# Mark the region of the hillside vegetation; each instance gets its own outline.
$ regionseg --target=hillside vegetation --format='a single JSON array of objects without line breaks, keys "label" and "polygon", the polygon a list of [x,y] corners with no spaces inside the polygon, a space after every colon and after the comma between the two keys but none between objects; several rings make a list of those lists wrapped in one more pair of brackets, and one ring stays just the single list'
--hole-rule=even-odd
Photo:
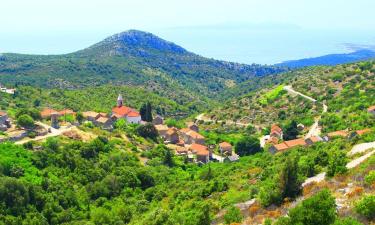
[{"label": "hillside vegetation", "polygon": [[[0,205],[1,209],[0,220],[3,224],[118,224],[210,224],[221,210],[230,209],[233,204],[255,198],[265,207],[274,204],[282,204],[285,198],[293,198],[301,194],[299,187],[292,192],[289,176],[294,176],[296,184],[300,184],[301,180],[323,171],[333,171],[333,174],[341,174],[347,171],[338,169],[341,165],[336,156],[344,157],[342,162],[346,162],[345,154],[354,143],[342,139],[306,148],[293,149],[286,154],[280,154],[273,156],[267,152],[263,151],[255,155],[242,157],[239,162],[229,164],[225,163],[212,163],[201,166],[194,164],[185,164],[183,158],[176,156],[167,148],[152,141],[139,137],[129,126],[110,133],[102,132],[99,137],[86,142],[70,140],[64,137],[48,139],[42,146],[41,151],[32,151],[10,144],[0,144],[0,159],[1,166],[0,187]],[[357,142],[373,139],[375,133],[371,132]],[[147,159],[145,164],[140,161],[139,156]],[[363,176],[367,176],[370,170],[364,170]],[[233,221],[231,216],[227,216],[228,221]],[[290,165],[297,170],[289,170]],[[124,140],[123,135],[129,137]]]},{"label": "hillside vegetation", "polygon": [[0,109],[9,110],[23,108],[31,108],[35,107],[41,109],[45,107],[60,109],[68,108],[77,111],[87,111],[91,110],[99,112],[110,112],[113,106],[115,106],[118,94],[123,94],[125,104],[131,107],[138,109],[144,104],[148,102],[152,103],[155,113],[165,116],[181,115],[185,117],[191,114],[202,110],[212,103],[208,100],[203,101],[191,96],[185,96],[181,95],[179,99],[174,101],[173,99],[162,97],[156,92],[151,92],[140,88],[129,86],[118,86],[106,85],[98,87],[89,87],[81,89],[72,90],[52,89],[37,88],[28,86],[19,86],[15,95],[9,95],[4,93],[0,93]]},{"label": "hillside vegetation", "polygon": [[[328,112],[324,114],[321,122],[323,126],[323,131],[326,132],[348,128],[352,130],[356,130],[374,126],[374,120],[367,111],[367,108],[375,104],[375,71],[374,62],[369,61],[332,67],[311,67],[290,72],[277,76],[277,87],[267,80],[272,79],[273,76],[267,77],[262,80],[266,84],[263,89],[253,90],[246,94],[240,97],[234,98],[222,106],[209,112],[207,116],[215,121],[220,121],[233,120],[251,124],[255,126],[267,126],[276,122],[282,122],[288,120],[295,120],[306,125],[311,125],[314,119],[314,117],[322,113],[322,104],[325,102],[328,106]],[[306,100],[300,96],[293,96],[281,90],[282,85],[291,85],[293,89],[318,100],[316,104]],[[243,91],[243,83],[230,92],[239,93]]]}]

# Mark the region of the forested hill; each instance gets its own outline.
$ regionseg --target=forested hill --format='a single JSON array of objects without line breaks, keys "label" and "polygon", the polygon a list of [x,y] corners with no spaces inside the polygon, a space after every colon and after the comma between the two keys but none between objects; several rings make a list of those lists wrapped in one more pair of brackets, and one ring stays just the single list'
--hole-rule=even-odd
[{"label": "forested hill", "polygon": [[278,73],[284,70],[273,66],[247,65],[210,59],[192,53],[177,45],[162,39],[152,34],[134,30],[124,32],[114,35],[90,47],[73,53],[62,55],[38,55],[4,54],[0,57],[0,82],[7,84],[23,84],[44,87],[79,88],[87,86],[96,86],[104,84],[139,86],[156,91],[161,90],[173,93],[177,90],[189,92],[193,91],[197,95],[211,97],[216,96],[225,88],[256,77]]}]

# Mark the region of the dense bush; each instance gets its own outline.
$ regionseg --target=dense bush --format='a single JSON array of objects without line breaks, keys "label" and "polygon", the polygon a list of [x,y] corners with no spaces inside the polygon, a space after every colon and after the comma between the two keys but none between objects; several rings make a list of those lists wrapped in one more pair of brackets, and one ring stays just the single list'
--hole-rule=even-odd
[{"label": "dense bush", "polygon": [[366,217],[370,220],[371,220],[375,219],[375,195],[370,195],[363,197],[358,203],[357,201],[355,208],[357,212],[358,213]]},{"label": "dense bush", "polygon": [[260,143],[258,138],[246,136],[241,139],[236,143],[235,148],[236,153],[241,156],[251,155],[261,151]]},{"label": "dense bush", "polygon": [[34,127],[34,121],[32,117],[26,114],[22,114],[24,115],[20,115],[17,119],[17,121],[16,121],[18,126],[23,127],[27,129],[30,129]]},{"label": "dense bush", "polygon": [[315,224],[324,225],[329,225],[335,222],[336,216],[336,209],[335,200],[330,193],[329,190],[323,190],[311,197],[303,201],[294,208],[289,211],[289,217],[281,218],[277,224],[290,225],[297,225],[301,224],[306,225],[317,225]]},{"label": "dense bush", "polygon": [[237,207],[230,207],[227,211],[225,215],[224,216],[224,220],[226,224],[239,223],[242,221],[243,217],[240,211]]}]

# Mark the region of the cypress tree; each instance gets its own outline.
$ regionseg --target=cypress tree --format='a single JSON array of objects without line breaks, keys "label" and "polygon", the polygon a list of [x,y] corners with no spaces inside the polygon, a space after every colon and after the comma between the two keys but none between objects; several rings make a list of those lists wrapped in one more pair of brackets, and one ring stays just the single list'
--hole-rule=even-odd
[{"label": "cypress tree", "polygon": [[288,198],[286,197],[293,198],[295,197],[300,193],[301,189],[301,184],[299,180],[298,179],[298,169],[297,160],[294,158],[288,157],[282,169],[280,176],[280,186],[283,198]]}]

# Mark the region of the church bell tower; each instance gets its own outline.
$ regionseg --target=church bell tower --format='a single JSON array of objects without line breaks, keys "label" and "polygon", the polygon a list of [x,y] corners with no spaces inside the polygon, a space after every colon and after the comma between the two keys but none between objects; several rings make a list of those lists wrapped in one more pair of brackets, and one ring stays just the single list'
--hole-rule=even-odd
[{"label": "church bell tower", "polygon": [[117,101],[117,107],[119,107],[123,106],[123,99],[121,94],[119,94]]}]

